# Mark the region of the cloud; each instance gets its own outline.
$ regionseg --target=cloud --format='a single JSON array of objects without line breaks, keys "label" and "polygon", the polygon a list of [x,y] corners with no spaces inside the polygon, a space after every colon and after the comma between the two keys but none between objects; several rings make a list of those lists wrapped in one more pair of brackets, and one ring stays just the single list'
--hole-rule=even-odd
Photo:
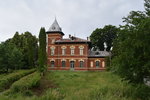
[{"label": "cloud", "polygon": [[140,0],[2,0],[0,4],[0,35],[0,41],[3,41],[7,39],[12,37],[17,30],[21,33],[26,31],[30,31],[32,33],[37,36],[40,29],[40,27],[45,27],[47,30],[53,22],[54,21],[54,17],[57,16],[58,23],[59,23],[63,30],[63,31],[66,35],[67,38],[69,33],[70,34],[85,38],[90,35],[93,30],[97,28],[102,27],[105,25],[111,24],[113,25],[117,25],[117,26],[122,23],[122,17],[127,16],[128,13],[133,10],[142,10],[144,9],[143,5],[144,1]]}]

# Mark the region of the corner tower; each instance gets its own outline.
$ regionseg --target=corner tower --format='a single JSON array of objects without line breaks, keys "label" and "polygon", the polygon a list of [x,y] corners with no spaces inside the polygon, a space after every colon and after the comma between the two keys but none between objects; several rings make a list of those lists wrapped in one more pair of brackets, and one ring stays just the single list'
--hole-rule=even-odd
[{"label": "corner tower", "polygon": [[53,44],[55,44],[53,43],[57,40],[63,39],[62,38],[64,34],[62,31],[62,30],[58,23],[56,19],[55,19],[53,23],[50,27],[48,31],[46,32],[47,34],[48,45]]}]

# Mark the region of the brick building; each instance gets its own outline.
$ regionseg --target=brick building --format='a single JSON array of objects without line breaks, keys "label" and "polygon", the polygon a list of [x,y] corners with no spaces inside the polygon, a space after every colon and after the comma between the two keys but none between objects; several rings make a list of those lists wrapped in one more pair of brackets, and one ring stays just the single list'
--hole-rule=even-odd
[{"label": "brick building", "polygon": [[109,52],[105,51],[97,51],[99,50],[93,51],[91,48],[91,42],[87,37],[87,40],[83,39],[73,36],[69,35],[69,38],[63,38],[64,34],[61,29],[56,19],[55,20],[54,22],[46,33],[47,33],[47,47],[48,65],[48,69],[51,70],[104,70],[105,68],[105,57],[108,56],[109,56]]}]

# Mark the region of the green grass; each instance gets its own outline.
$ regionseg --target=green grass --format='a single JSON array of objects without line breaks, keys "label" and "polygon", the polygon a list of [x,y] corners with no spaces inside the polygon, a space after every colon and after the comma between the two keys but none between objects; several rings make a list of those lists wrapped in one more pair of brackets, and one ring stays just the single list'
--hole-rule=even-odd
[{"label": "green grass", "polygon": [[6,74],[8,75],[5,74],[0,76],[0,92],[4,90],[9,87],[12,83],[18,80],[24,76],[25,76],[35,71],[35,69],[30,69],[32,70],[19,70],[12,73]]},{"label": "green grass", "polygon": [[13,83],[12,85],[6,94],[7,94],[11,93],[10,94],[14,93],[12,94],[20,92],[21,93],[26,93],[27,94],[32,92],[28,90],[34,87],[37,87],[39,85],[41,77],[39,72],[35,72],[33,73],[28,75]]},{"label": "green grass", "polygon": [[[140,90],[139,92],[139,87],[135,87],[131,85],[124,81],[124,83],[121,79],[121,78],[116,75],[115,75],[110,72],[81,72],[63,71],[51,71],[46,74],[46,79],[51,80],[52,83],[50,84],[54,84],[58,87],[52,88],[48,88],[46,92],[41,96],[40,97],[34,96],[28,97],[24,97],[20,94],[17,95],[15,99],[13,98],[10,99],[9,97],[0,96],[0,100],[1,100],[1,97],[4,100],[150,100],[150,98],[146,97],[147,94],[150,93],[148,88],[142,85],[143,86]],[[142,91],[142,90],[143,88],[145,92]]]}]

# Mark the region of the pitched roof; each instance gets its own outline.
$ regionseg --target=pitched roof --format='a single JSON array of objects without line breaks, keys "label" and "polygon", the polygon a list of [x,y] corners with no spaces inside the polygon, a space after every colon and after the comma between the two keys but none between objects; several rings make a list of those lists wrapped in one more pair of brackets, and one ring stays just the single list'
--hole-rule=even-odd
[{"label": "pitched roof", "polygon": [[73,36],[72,37],[64,39],[61,39],[54,42],[56,43],[88,43],[92,42],[84,39],[83,39]]},{"label": "pitched roof", "polygon": [[100,51],[96,50],[98,51],[89,50],[89,57],[105,57],[110,56],[110,52],[104,51]]}]

